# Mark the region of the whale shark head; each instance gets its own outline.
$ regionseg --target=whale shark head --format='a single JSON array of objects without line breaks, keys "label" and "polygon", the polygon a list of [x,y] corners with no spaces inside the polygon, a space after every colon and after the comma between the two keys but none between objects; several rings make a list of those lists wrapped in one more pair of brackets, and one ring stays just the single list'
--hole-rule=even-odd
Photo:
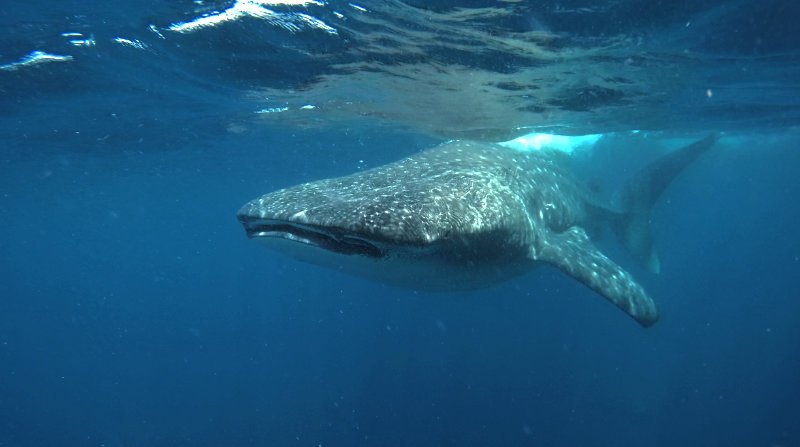
[{"label": "whale shark head", "polygon": [[[509,188],[495,179],[504,172],[476,168],[467,163],[456,167],[448,155],[449,168],[443,171],[435,158],[410,158],[393,164],[343,177],[315,181],[268,193],[245,204],[238,212],[238,218],[249,237],[269,247],[299,259],[395,285],[425,290],[460,290],[484,287],[523,272],[521,267],[513,264],[515,260],[524,259],[527,252],[526,232],[519,229],[527,223],[522,205]],[[498,166],[489,159],[487,165]],[[497,268],[485,268],[487,263]]]},{"label": "whale shark head", "polygon": [[283,250],[289,242],[298,245],[301,250],[309,249],[326,251],[343,256],[357,256],[377,260],[385,258],[400,249],[423,249],[435,243],[439,238],[439,233],[425,230],[426,217],[409,209],[412,203],[419,203],[425,199],[409,191],[395,191],[391,202],[376,200],[375,192],[363,190],[362,183],[349,178],[325,180],[303,184],[266,194],[244,205],[238,213],[238,217],[249,237],[270,246],[276,245]]},{"label": "whale shark head", "polygon": [[[309,207],[288,205],[284,200],[287,195],[295,195],[301,191],[281,190],[261,197],[243,206],[237,215],[248,237],[269,248],[303,261],[392,285],[430,291],[470,290],[487,286],[524,272],[522,268],[511,265],[513,260],[523,256],[524,247],[510,247],[505,250],[492,250],[499,246],[508,245],[509,234],[501,229],[475,233],[458,233],[454,230],[430,231],[428,219],[432,216],[400,212],[394,208],[373,206],[367,198],[345,204],[332,200]],[[487,261],[498,265],[493,269],[481,269]],[[359,216],[352,220],[346,216]],[[314,183],[299,186],[306,188]]]}]

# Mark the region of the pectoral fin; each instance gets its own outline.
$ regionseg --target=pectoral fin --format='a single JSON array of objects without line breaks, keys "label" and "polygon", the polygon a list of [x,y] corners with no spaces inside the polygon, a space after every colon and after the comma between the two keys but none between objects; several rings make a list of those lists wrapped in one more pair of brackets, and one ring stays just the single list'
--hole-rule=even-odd
[{"label": "pectoral fin", "polygon": [[592,243],[581,227],[572,227],[564,233],[549,233],[533,257],[537,260],[550,263],[602,295],[645,327],[653,325],[658,320],[658,312],[654,302],[632,276],[598,250]]}]

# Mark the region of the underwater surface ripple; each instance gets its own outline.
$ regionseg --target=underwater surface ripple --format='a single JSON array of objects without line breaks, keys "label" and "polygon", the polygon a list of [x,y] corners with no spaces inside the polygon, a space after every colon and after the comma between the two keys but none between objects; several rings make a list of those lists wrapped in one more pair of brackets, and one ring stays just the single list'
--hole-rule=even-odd
[{"label": "underwater surface ripple", "polygon": [[[800,233],[797,229],[800,148],[800,3],[783,0],[646,2],[640,1],[369,1],[255,0],[103,3],[72,0],[0,5],[0,446],[469,445],[800,445]],[[612,200],[620,180],[657,154],[714,131],[723,132],[717,147],[691,167],[667,193],[652,219],[662,259],[660,276],[642,271],[612,242],[605,249],[634,273],[658,302],[664,318],[652,329],[639,329],[584,287],[547,268],[490,289],[460,294],[429,295],[368,282],[280,257],[248,242],[234,216],[241,203],[273,189],[380,166],[454,137],[499,142],[535,131],[568,135],[610,134],[610,142],[580,161],[595,192]]]}]

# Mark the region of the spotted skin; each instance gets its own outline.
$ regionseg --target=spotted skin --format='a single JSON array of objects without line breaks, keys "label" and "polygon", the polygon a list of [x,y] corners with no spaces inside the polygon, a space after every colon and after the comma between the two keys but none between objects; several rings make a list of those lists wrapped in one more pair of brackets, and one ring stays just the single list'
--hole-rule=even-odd
[{"label": "spotted skin", "polygon": [[[562,154],[547,150],[524,152],[496,145],[455,140],[387,165],[347,176],[311,182],[268,193],[244,205],[237,215],[251,237],[258,239],[287,239],[318,248],[336,248],[342,257],[371,258],[357,274],[379,277],[382,281],[420,289],[457,290],[486,287],[528,271],[541,263],[553,265],[605,297],[645,327],[658,320],[658,312],[653,301],[631,275],[595,248],[584,229],[615,213],[594,206],[566,168]],[[390,279],[379,276],[402,263],[401,273]]]}]

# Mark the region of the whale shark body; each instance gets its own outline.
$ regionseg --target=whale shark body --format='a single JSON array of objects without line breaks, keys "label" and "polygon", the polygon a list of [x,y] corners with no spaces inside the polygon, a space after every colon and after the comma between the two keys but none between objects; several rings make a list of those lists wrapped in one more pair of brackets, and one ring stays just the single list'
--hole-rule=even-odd
[{"label": "whale shark body", "polygon": [[249,237],[305,261],[329,266],[394,285],[429,291],[454,291],[485,288],[527,272],[539,265],[548,264],[556,267],[602,295],[646,328],[658,320],[657,306],[634,277],[600,251],[589,236],[604,225],[613,229],[627,248],[650,269],[657,272],[659,266],[649,229],[651,209],[662,192],[685,167],[714,144],[716,137],[712,136],[674,151],[634,175],[622,192],[621,210],[598,204],[571,173],[564,154],[551,150],[521,151],[499,145],[465,141],[452,141],[384,166],[343,177],[320,180],[268,193],[245,204],[237,214]]}]

